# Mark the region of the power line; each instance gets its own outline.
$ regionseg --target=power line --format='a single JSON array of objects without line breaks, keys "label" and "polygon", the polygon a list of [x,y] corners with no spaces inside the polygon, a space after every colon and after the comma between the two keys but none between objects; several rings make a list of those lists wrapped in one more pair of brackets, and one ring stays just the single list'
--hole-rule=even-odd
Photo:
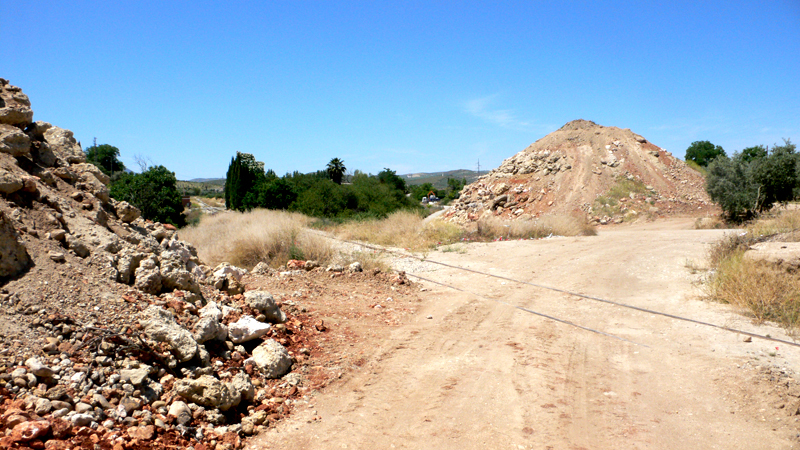
[{"label": "power line", "polygon": [[[503,280],[527,285],[590,300],[648,313],[695,324],[714,328],[751,337],[779,343],[796,347],[800,347],[800,343],[774,338],[768,335],[761,335],[721,325],[714,324],[694,319],[614,301],[540,284],[519,280],[505,276],[482,272],[477,270],[436,261],[390,250],[372,245],[338,238],[327,236],[328,238],[357,245],[387,253],[393,254],[472,273],[483,275]],[[550,318],[554,320],[584,329],[584,327],[562,319],[558,319],[531,311],[527,311],[535,314]],[[464,290],[429,280],[425,280],[458,290]],[[419,275],[408,274],[417,278],[423,279]],[[609,334],[609,336],[624,340],[624,339]],[[526,309],[508,304],[519,309]],[[593,332],[597,330],[586,329]]]}]

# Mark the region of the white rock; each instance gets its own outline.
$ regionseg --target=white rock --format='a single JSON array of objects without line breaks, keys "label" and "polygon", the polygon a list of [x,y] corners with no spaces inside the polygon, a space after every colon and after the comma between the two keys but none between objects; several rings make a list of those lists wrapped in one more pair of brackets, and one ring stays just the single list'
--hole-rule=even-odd
[{"label": "white rock", "polygon": [[282,376],[290,370],[292,364],[292,360],[286,349],[279,343],[273,339],[269,339],[254,349],[252,353],[252,358],[267,378],[278,378]]},{"label": "white rock", "polygon": [[233,343],[240,343],[249,341],[265,335],[269,330],[271,326],[269,323],[264,323],[260,322],[251,316],[244,316],[235,323],[231,323],[228,327],[228,335]]}]

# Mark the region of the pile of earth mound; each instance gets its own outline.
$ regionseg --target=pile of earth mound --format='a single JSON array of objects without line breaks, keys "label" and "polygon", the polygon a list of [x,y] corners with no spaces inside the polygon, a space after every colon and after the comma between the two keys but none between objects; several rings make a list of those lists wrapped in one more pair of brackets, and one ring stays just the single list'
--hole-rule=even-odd
[{"label": "pile of earth mound", "polygon": [[586,120],[576,120],[566,124],[505,161],[498,167],[463,189],[460,196],[446,216],[450,221],[461,223],[476,221],[487,216],[496,216],[506,219],[530,219],[547,214],[584,215],[591,222],[603,224],[644,217],[675,215],[704,215],[716,211],[704,189],[705,183],[703,176],[669,153],[629,130],[602,126]]}]

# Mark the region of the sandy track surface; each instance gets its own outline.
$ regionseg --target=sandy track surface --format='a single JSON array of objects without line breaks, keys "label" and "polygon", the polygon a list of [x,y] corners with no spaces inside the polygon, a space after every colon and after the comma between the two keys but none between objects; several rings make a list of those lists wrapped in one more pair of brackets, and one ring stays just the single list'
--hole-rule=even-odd
[{"label": "sandy track surface", "polygon": [[[381,341],[369,343],[370,361],[318,395],[312,406],[251,442],[250,448],[579,449],[685,449],[714,448],[780,449],[797,447],[798,421],[786,411],[795,407],[776,383],[792,384],[793,379],[774,376],[800,370],[800,349],[756,339],[747,344],[741,335],[449,268],[443,268],[420,275],[474,292],[477,296],[426,283],[420,313]],[[722,305],[698,301],[697,275],[686,266],[703,262],[708,245],[724,233],[716,230],[690,230],[690,222],[681,220],[601,231],[598,236],[464,245],[460,251],[430,253],[427,258],[485,272],[520,279],[785,339],[780,328],[756,325]],[[483,297],[529,308],[624,338],[626,342],[541,318]]]}]

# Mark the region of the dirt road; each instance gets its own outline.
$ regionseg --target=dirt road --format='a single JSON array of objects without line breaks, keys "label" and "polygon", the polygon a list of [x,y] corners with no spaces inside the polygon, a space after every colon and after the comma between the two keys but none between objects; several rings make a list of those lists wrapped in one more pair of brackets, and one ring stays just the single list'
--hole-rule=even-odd
[{"label": "dirt road", "polygon": [[[566,449],[781,449],[798,447],[799,421],[786,411],[797,406],[798,399],[784,393],[796,385],[782,374],[800,371],[800,349],[755,339],[749,343],[736,334],[453,269],[440,268],[420,275],[488,297],[560,317],[626,339],[633,344],[558,323],[488,300],[427,283],[420,313],[381,341],[372,343],[369,362],[313,398],[308,408],[251,442],[250,448]],[[429,259],[551,286],[786,339],[781,329],[756,325],[722,305],[697,301],[699,274],[693,274],[689,266],[702,263],[708,244],[723,235],[719,230],[690,230],[690,221],[673,221],[601,231],[598,236],[464,245],[429,254]]]}]

